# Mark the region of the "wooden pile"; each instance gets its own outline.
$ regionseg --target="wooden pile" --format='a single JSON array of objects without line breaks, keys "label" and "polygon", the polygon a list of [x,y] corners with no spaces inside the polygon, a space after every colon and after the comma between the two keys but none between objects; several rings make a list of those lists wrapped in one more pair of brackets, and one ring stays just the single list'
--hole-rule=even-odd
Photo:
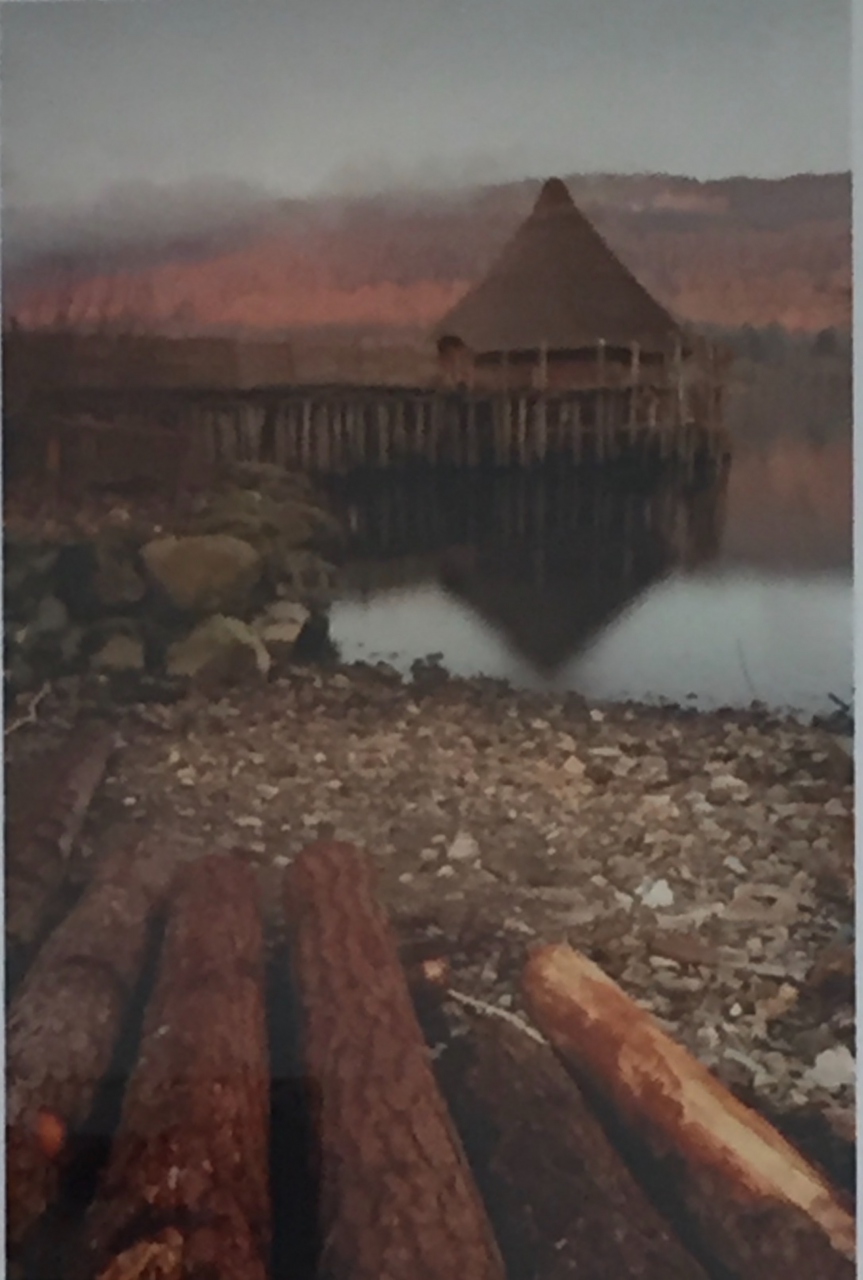
[{"label": "wooden pile", "polygon": [[[617,1280],[753,1280],[790,1273],[848,1280],[854,1275],[854,1219],[849,1204],[761,1118],[741,1105],[592,963],[568,947],[540,948],[526,966],[523,990],[536,1027],[481,1015],[464,1048],[470,1063],[448,1105],[420,1026],[393,930],[376,898],[370,861],[351,846],[322,842],[305,849],[285,874],[284,903],[317,1152],[319,1275],[330,1280],[528,1280]],[[143,963],[146,939],[165,907],[165,932],[136,1062],[105,1166],[66,1274],[82,1280],[260,1280],[271,1274],[270,1089],[263,930],[257,879],[239,860],[215,854],[181,868],[171,881],[137,857],[109,865],[40,953],[10,1010],[9,1215],[11,1244],[18,1247],[57,1192],[71,1133],[79,1128],[109,1059],[124,1007]],[[447,994],[444,964],[421,969],[425,989]]]}]

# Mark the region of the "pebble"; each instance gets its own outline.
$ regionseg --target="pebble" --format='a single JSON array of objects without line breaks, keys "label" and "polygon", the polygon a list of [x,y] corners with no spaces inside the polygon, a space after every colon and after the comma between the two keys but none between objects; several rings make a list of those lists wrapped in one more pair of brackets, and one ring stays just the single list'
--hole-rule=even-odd
[{"label": "pebble", "polygon": [[814,1064],[806,1076],[806,1080],[812,1085],[834,1092],[846,1087],[853,1087],[856,1083],[856,1061],[854,1056],[846,1046],[840,1045],[822,1051],[817,1056]]},{"label": "pebble", "polygon": [[[439,923],[443,948],[475,914],[486,939],[458,978],[465,991],[509,1007],[518,976],[478,973],[487,955],[521,956],[530,944],[560,941],[571,927],[573,946],[598,949],[598,962],[635,997],[649,1002],[700,1060],[745,1069],[757,1092],[782,1112],[795,1094],[817,1107],[846,1106],[854,1075],[854,1056],[841,1046],[854,1027],[851,1007],[813,1009],[818,1035],[802,1040],[794,996],[850,905],[823,890],[825,868],[845,877],[846,835],[841,820],[853,811],[851,791],[825,778],[811,784],[808,761],[825,740],[822,732],[790,721],[756,730],[734,715],[682,718],[655,708],[588,709],[501,690],[462,694],[457,683],[407,709],[406,690],[395,681],[359,671],[309,675],[298,670],[256,695],[240,691],[200,712],[185,706],[147,712],[142,735],[131,735],[109,794],[132,822],[137,810],[163,834],[188,811],[188,826],[214,848],[242,843],[279,871],[325,819],[343,838],[359,844],[390,871],[389,888],[412,885],[411,893],[392,893],[397,928],[416,915]],[[757,777],[747,783],[735,770],[744,757],[757,764]],[[495,857],[494,874],[473,871],[481,852]],[[274,848],[259,828],[284,831]],[[23,734],[8,739],[14,752],[27,745]],[[358,689],[357,707],[343,694]],[[849,887],[854,863],[847,849]],[[236,825],[252,828],[238,839]]]},{"label": "pebble", "polygon": [[675,900],[673,891],[666,880],[660,879],[653,882],[646,881],[635,891],[643,904],[647,908],[663,908],[672,906]]},{"label": "pebble", "polygon": [[475,839],[467,832],[462,831],[458,833],[447,852],[447,856],[450,861],[467,861],[479,857],[479,847]]}]

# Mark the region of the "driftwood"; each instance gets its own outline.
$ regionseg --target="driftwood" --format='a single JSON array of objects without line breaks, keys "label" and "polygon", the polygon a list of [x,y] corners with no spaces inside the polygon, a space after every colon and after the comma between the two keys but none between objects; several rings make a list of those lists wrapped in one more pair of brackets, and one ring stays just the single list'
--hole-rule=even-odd
[{"label": "driftwood", "polygon": [[131,865],[128,851],[101,869],[87,893],[42,948],[9,1009],[7,1035],[7,1230],[10,1243],[16,1246],[57,1193],[60,1165],[68,1134],[75,1131],[90,1113],[99,1085],[109,1067],[131,993],[138,981],[146,950],[149,919],[166,879],[158,866],[144,860]]},{"label": "driftwood", "polygon": [[59,914],[58,902],[68,875],[68,858],[79,835],[90,804],[100,784],[115,745],[114,734],[105,724],[95,724],[79,731],[59,748],[7,771],[6,876],[6,922],[7,982],[18,978]]},{"label": "driftwood", "polygon": [[711,1270],[748,1280],[789,1274],[847,1280],[855,1274],[855,1226],[852,1213],[841,1197],[767,1121],[741,1103],[594,964],[567,946],[549,946],[534,953],[524,975],[524,992],[535,1021],[647,1159],[652,1181],[670,1191],[691,1245]]},{"label": "driftwood", "polygon": [[269,1118],[269,1081],[264,994],[263,941],[257,882],[250,867],[226,857],[212,856],[185,867],[174,882],[158,981],[147,1010],[139,1060],[128,1086],[112,1153],[84,1229],[84,1257],[79,1274],[104,1280],[125,1280],[149,1274],[164,1280],[188,1280],[205,1274],[213,1280],[264,1280],[270,1236],[268,1168]]},{"label": "driftwood", "polygon": [[471,1156],[508,1264],[509,1280],[606,1280],[617,1276],[629,1280],[706,1280],[706,1275],[659,1214],[605,1134],[580,1091],[551,1048],[499,1018],[476,1017],[469,1037],[456,1039],[440,1061],[439,1076]]},{"label": "driftwood", "polygon": [[304,850],[286,875],[285,907],[292,934],[292,959],[302,1012],[306,1070],[316,1093],[322,1251],[320,1274],[331,1280],[415,1280],[503,1280],[503,1263],[458,1137],[437,1086],[399,960],[392,930],[375,898],[370,862],[351,846],[320,842]]}]

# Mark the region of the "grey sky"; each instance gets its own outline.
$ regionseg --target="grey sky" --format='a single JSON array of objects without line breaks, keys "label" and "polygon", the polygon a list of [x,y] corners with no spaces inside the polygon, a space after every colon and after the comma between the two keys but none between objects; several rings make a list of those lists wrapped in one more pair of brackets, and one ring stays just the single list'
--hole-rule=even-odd
[{"label": "grey sky", "polygon": [[367,189],[418,181],[499,180],[554,172],[659,170],[708,177],[740,173],[767,176],[848,168],[850,123],[849,0],[449,0],[64,0],[2,4],[2,147],[6,199],[18,203],[87,201],[109,185],[142,179],[171,185],[204,176],[239,179],[281,194]]}]

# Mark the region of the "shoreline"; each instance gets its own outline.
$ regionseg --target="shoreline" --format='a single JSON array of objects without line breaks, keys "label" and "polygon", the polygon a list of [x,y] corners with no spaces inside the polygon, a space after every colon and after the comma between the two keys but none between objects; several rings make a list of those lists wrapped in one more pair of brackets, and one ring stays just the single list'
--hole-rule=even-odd
[{"label": "shoreline", "polygon": [[[156,849],[176,863],[221,850],[249,862],[259,874],[272,949],[285,943],[278,888],[284,869],[301,849],[318,839],[347,841],[369,850],[377,867],[381,895],[403,945],[445,956],[460,993],[520,1014],[519,976],[530,946],[567,941],[596,961],[728,1085],[773,1116],[812,1117],[827,1134],[853,1131],[854,1007],[840,977],[840,998],[817,974],[854,922],[854,798],[850,762],[827,731],[763,709],[706,713],[679,707],[588,703],[576,694],[559,698],[504,689],[496,681],[450,679],[431,667],[410,684],[381,668],[295,666],[272,682],[187,697],[174,703],[100,707],[116,725],[123,742],[87,824],[79,871],[85,877],[111,851]],[[9,767],[69,735],[81,717],[98,709],[68,685],[45,696],[32,723],[5,738]]]}]

